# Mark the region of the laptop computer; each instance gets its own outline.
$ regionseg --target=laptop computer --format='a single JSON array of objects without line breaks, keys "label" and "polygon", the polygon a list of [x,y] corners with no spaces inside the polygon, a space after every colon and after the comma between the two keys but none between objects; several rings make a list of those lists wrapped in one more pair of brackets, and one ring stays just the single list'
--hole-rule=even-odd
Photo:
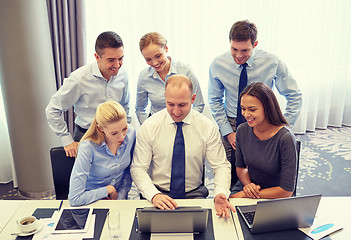
[{"label": "laptop computer", "polygon": [[137,222],[137,230],[139,230],[143,233],[200,233],[206,231],[208,219],[209,210],[201,207],[180,207],[174,210],[162,210],[152,207],[147,207],[143,208],[136,208]]},{"label": "laptop computer", "polygon": [[263,201],[258,201],[256,205],[237,206],[237,211],[243,218],[251,233],[258,233],[284,230],[310,227],[313,223],[318,206],[321,198],[321,194],[315,194],[317,195],[302,196],[278,199]]}]

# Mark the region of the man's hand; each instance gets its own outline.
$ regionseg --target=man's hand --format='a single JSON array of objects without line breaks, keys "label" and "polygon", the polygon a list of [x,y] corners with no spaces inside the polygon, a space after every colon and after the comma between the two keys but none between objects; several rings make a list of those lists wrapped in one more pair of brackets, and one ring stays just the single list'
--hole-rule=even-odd
[{"label": "man's hand", "polygon": [[176,204],[175,200],[168,196],[160,193],[158,193],[152,198],[152,202],[156,208],[158,208],[162,210],[173,210],[178,207],[177,202]]},{"label": "man's hand", "polygon": [[223,218],[228,217],[226,218],[230,218],[230,211],[231,209],[234,213],[235,211],[235,209],[233,205],[227,200],[226,196],[222,193],[216,195],[214,200],[215,204],[215,208],[217,212],[216,215],[221,217]]},{"label": "man's hand", "polygon": [[108,197],[105,199],[110,200],[116,200],[118,196],[118,194],[114,186],[110,185],[109,185],[107,186],[106,186],[108,193]]},{"label": "man's hand", "polygon": [[236,136],[236,132],[233,132],[227,135],[226,136],[229,143],[230,143],[234,150],[236,149],[235,140]]},{"label": "man's hand", "polygon": [[77,154],[78,142],[74,142],[66,146],[64,146],[64,150],[65,150],[67,158],[68,157],[76,157]]}]

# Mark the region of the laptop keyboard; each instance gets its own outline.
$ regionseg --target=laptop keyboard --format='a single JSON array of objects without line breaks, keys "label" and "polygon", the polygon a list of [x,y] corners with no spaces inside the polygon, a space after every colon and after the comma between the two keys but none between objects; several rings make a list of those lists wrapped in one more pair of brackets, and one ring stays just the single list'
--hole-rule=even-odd
[{"label": "laptop keyboard", "polygon": [[243,214],[246,219],[251,226],[253,223],[254,218],[255,214],[255,211],[251,211],[253,212],[244,212]]}]

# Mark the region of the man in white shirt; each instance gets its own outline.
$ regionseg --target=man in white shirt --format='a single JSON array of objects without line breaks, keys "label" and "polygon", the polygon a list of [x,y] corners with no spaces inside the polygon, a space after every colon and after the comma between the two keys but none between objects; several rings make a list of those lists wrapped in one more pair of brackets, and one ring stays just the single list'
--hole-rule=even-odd
[{"label": "man in white shirt", "polygon": [[191,104],[194,102],[196,95],[192,95],[192,84],[188,77],[181,75],[173,75],[166,82],[165,90],[166,108],[154,114],[144,122],[140,128],[137,138],[133,160],[131,167],[131,172],[132,178],[142,195],[160,209],[174,209],[178,206],[175,200],[169,196],[171,179],[173,147],[177,129],[176,123],[183,122],[182,131],[183,131],[185,151],[185,198],[207,198],[208,191],[203,185],[202,179],[205,157],[208,161],[214,172],[215,178],[214,203],[218,215],[224,217],[230,217],[230,210],[235,211],[233,206],[228,202],[231,172],[231,168],[230,164],[226,159],[225,151],[222,142],[218,129],[215,123],[200,113],[191,109]]}]

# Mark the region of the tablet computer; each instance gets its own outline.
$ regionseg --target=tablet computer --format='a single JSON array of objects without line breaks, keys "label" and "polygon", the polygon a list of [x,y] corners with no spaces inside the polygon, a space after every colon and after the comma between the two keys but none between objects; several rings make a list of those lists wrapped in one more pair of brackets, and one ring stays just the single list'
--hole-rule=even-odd
[{"label": "tablet computer", "polygon": [[53,229],[54,229],[52,233],[78,233],[87,232],[92,214],[93,208],[85,207],[71,207],[67,208],[62,208],[59,212],[58,218],[56,220],[54,224]]}]

